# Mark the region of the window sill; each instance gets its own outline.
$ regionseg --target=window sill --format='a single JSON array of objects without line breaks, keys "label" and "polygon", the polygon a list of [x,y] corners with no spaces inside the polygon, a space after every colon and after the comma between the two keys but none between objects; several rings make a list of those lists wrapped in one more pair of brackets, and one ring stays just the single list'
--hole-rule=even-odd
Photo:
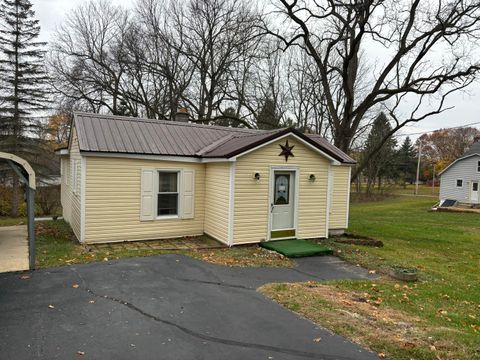
[{"label": "window sill", "polygon": [[166,220],[179,219],[181,218],[177,215],[165,215],[161,216],[157,216],[155,219],[156,220]]}]

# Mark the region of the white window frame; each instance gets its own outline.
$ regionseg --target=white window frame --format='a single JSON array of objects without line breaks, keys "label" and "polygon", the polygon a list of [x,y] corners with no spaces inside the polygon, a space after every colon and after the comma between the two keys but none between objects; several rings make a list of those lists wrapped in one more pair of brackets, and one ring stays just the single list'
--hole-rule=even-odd
[{"label": "white window frame", "polygon": [[[464,180],[461,178],[459,178],[455,180],[455,187],[458,188],[463,188],[464,186]],[[461,186],[458,186],[458,181],[461,181]]]},{"label": "white window frame", "polygon": [[[181,203],[182,193],[181,180],[183,175],[182,173],[182,169],[156,169],[156,176],[154,180],[155,192],[154,206],[155,216],[155,220],[170,219],[179,219],[181,216]],[[177,173],[177,214],[173,215],[158,215],[158,194],[167,194],[171,193],[163,192],[159,192],[159,177],[160,173]]]}]

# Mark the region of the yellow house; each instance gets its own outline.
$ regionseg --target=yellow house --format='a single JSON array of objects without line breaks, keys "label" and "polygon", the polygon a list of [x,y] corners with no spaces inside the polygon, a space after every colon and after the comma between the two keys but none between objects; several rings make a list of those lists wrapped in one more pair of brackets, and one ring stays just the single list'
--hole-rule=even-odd
[{"label": "yellow house", "polygon": [[348,227],[350,176],[353,160],[320,136],[303,134],[294,129],[256,130],[194,124],[186,122],[155,120],[75,112],[68,148],[60,150],[62,178],[61,198],[64,218],[69,223],[80,242],[91,243],[129,241],[192,236],[206,234],[230,246],[234,245],[289,238],[324,238],[335,232],[341,232]]}]

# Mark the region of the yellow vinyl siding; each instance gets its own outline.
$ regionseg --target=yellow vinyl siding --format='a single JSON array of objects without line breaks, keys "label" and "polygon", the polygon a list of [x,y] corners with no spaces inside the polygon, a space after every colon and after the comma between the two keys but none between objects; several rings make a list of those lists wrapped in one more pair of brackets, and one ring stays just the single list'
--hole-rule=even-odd
[{"label": "yellow vinyl siding", "polygon": [[228,239],[229,202],[230,186],[230,163],[206,163],[205,188],[205,215],[204,232],[222,242],[227,243]]},{"label": "yellow vinyl siding", "polygon": [[[73,128],[71,143],[69,151],[69,158],[66,164],[68,179],[68,185],[65,185],[65,207],[63,212],[66,216],[65,218],[69,223],[78,240],[81,240],[81,199],[80,195],[81,187],[81,158],[77,134],[75,128]],[[74,189],[73,173],[72,170],[76,164],[77,189]],[[64,181],[66,182],[66,178],[62,180],[62,187]]]},{"label": "yellow vinyl siding", "polygon": [[71,198],[68,179],[70,175],[70,166],[69,157],[65,156],[61,158],[61,167],[62,171],[61,178],[61,198],[62,214],[65,221],[70,222],[71,202]]},{"label": "yellow vinyl siding", "polygon": [[[143,240],[199,235],[203,233],[204,218],[205,174],[205,165],[201,164],[107,157],[86,157],[87,162],[85,207],[86,219],[86,228],[85,241],[89,243],[99,242]],[[141,168],[168,169],[190,169],[195,171],[195,182],[194,219],[161,219],[149,221],[140,221],[141,181]]]},{"label": "yellow vinyl siding", "polygon": [[329,229],[345,229],[347,224],[347,218],[349,189],[350,186],[349,181],[349,176],[350,166],[332,166],[331,168],[333,173],[332,186],[333,185],[330,203]]},{"label": "yellow vinyl siding", "polygon": [[[294,145],[293,151],[294,157],[290,157],[286,163],[284,156],[278,156],[281,151],[280,144],[285,144],[286,138],[282,139],[260,148],[238,158],[236,166],[235,184],[234,219],[234,243],[241,243],[256,242],[265,240],[268,232],[270,171],[272,166],[287,166],[298,167],[299,173],[299,189],[297,209],[298,209],[297,238],[326,237],[326,215],[329,160],[301,143],[292,137],[288,137],[289,145]],[[259,172],[261,176],[260,181],[253,180],[254,172]],[[313,173],[316,177],[316,181],[312,183],[308,178]]]}]

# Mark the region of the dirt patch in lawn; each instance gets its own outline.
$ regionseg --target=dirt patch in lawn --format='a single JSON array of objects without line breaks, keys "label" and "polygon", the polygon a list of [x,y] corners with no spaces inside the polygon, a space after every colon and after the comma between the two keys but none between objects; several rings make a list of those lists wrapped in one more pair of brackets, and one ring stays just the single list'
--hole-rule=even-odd
[{"label": "dirt patch in lawn", "polygon": [[[269,284],[262,287],[258,290],[273,300],[336,333],[344,336],[361,345],[379,353],[380,357],[390,356],[395,359],[456,359],[463,351],[451,340],[444,334],[452,329],[433,329],[428,327],[426,323],[419,318],[383,305],[381,296],[373,297],[369,294],[342,290],[333,285],[328,285],[315,282],[293,284]],[[443,333],[443,336],[436,336],[435,333]]]},{"label": "dirt patch in lawn", "polygon": [[264,249],[256,245],[250,245],[248,246],[242,246],[223,249],[194,251],[191,255],[196,258],[212,263],[227,266],[254,267],[294,267],[296,262],[278,253]]}]

